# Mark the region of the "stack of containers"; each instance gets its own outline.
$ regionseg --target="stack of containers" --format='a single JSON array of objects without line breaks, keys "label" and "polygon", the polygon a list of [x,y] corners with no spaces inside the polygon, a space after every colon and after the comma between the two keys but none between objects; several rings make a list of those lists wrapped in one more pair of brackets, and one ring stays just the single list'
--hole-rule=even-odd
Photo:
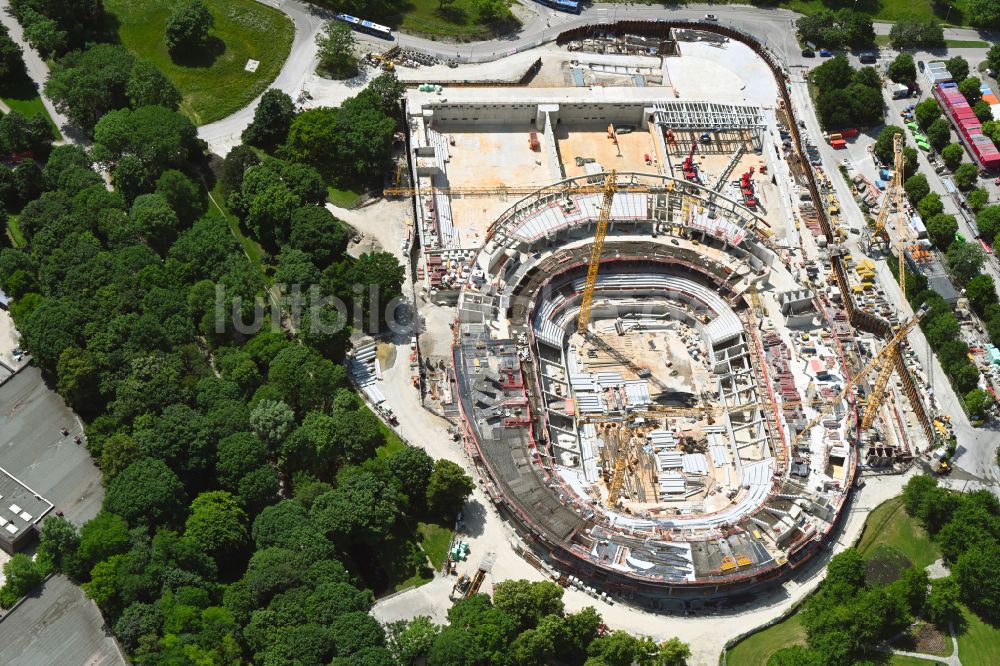
[{"label": "stack of containers", "polygon": [[934,86],[933,93],[935,97],[941,105],[946,115],[959,133],[961,141],[972,158],[973,162],[987,170],[995,170],[1000,169],[1000,152],[989,137],[982,134],[982,127],[965,98],[958,89],[957,83],[943,83]]},{"label": "stack of containers", "polygon": [[1000,100],[987,84],[982,84],[980,88],[982,95],[982,100],[990,105],[992,116],[994,120],[1000,120]]}]

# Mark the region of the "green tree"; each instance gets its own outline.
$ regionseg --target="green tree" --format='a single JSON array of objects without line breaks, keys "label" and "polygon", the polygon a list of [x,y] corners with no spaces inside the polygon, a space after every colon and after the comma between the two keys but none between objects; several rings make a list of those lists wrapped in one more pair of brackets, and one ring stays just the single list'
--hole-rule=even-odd
[{"label": "green tree", "polygon": [[1000,28],[1000,9],[994,1],[990,0],[970,0],[967,6],[968,17],[971,24],[976,27],[983,28],[988,30]]},{"label": "green tree", "polygon": [[189,178],[181,171],[174,169],[169,169],[162,174],[156,182],[156,193],[162,197],[175,212],[180,223],[186,227],[190,225],[205,212],[206,202],[202,190]]},{"label": "green tree", "polygon": [[301,250],[309,254],[314,264],[321,269],[325,268],[333,261],[341,258],[346,249],[349,237],[349,229],[346,224],[333,216],[326,208],[319,206],[305,206],[293,211],[291,219],[291,230],[288,243],[291,247]]},{"label": "green tree", "polygon": [[63,350],[79,345],[80,327],[83,321],[83,314],[66,299],[49,298],[41,301],[23,321],[18,322],[26,349],[31,352],[33,359],[43,370],[54,372]]},{"label": "green tree", "polygon": [[216,470],[216,477],[221,485],[229,490],[236,491],[240,480],[247,474],[267,461],[267,447],[260,439],[251,433],[245,432],[239,432],[219,440],[217,449]]},{"label": "green tree", "polygon": [[1000,544],[995,538],[976,545],[958,557],[952,573],[959,583],[963,600],[986,621],[993,622],[1000,620],[1000,572],[989,565],[1000,557]]},{"label": "green tree", "polygon": [[219,563],[224,558],[237,554],[245,547],[249,540],[246,514],[230,493],[223,491],[212,491],[199,494],[190,505],[190,514],[186,522],[184,535],[195,542],[205,553],[212,555]]},{"label": "green tree", "polygon": [[276,451],[281,443],[294,427],[294,412],[285,402],[262,399],[251,412],[250,421],[251,427],[260,439],[265,442],[272,451]]},{"label": "green tree", "polygon": [[143,456],[133,438],[125,433],[116,433],[103,441],[98,463],[102,473],[102,480],[106,486],[127,467],[138,460]]},{"label": "green tree", "polygon": [[157,67],[149,61],[137,59],[132,66],[125,89],[125,93],[129,101],[130,107],[134,109],[145,106],[161,106],[173,111],[177,110],[180,104],[181,96],[178,90],[166,75]]},{"label": "green tree", "polygon": [[968,62],[963,56],[955,56],[945,61],[945,65],[952,77],[954,81],[959,82],[967,79],[970,71],[970,67]]},{"label": "green tree", "polygon": [[943,204],[940,195],[932,192],[921,199],[917,205],[917,209],[921,217],[926,220],[931,218],[943,212]]},{"label": "green tree", "polygon": [[79,535],[79,543],[74,557],[69,558],[66,564],[67,573],[79,579],[85,579],[96,564],[113,556],[127,552],[130,546],[128,526],[120,516],[102,510],[96,516],[81,527]]},{"label": "green tree", "polygon": [[39,536],[38,557],[40,561],[47,561],[55,572],[66,572],[75,556],[79,543],[79,534],[75,526],[63,517],[56,515],[49,515],[43,520]]},{"label": "green tree", "polygon": [[958,189],[962,191],[968,191],[974,188],[978,180],[978,170],[974,164],[966,163],[959,166],[955,171],[953,178]]},{"label": "green tree", "polygon": [[890,165],[894,165],[893,135],[898,134],[905,134],[902,128],[892,125],[886,125],[880,132],[876,140],[874,151],[876,155],[883,164]]},{"label": "green tree", "polygon": [[514,619],[520,631],[534,628],[544,615],[562,615],[564,609],[562,588],[550,581],[534,582],[521,579],[503,581],[495,585],[493,599],[495,607],[506,613]]},{"label": "green tree", "polygon": [[386,627],[388,648],[397,664],[412,664],[418,660],[427,658],[434,643],[442,628],[438,625],[434,624],[428,616],[418,616],[408,620],[399,620],[391,623]]},{"label": "green tree", "polygon": [[45,92],[51,98],[57,109],[77,125],[88,131],[92,130],[100,118],[110,111],[127,107],[129,103],[127,88],[135,58],[124,46],[109,44],[98,44],[85,50],[71,52],[58,61],[45,85]]},{"label": "green tree", "polygon": [[930,193],[930,187],[926,176],[918,173],[906,179],[903,184],[904,190],[910,201],[915,203],[920,201]]},{"label": "green tree", "polygon": [[957,219],[954,216],[941,213],[929,218],[926,223],[928,237],[935,246],[942,250],[946,250],[955,239],[955,235],[958,229]]},{"label": "green tree", "polygon": [[930,97],[917,103],[914,109],[914,116],[920,128],[926,129],[942,116],[942,111],[934,98]]},{"label": "green tree", "polygon": [[137,461],[124,470],[109,485],[104,503],[105,509],[122,517],[132,525],[143,524],[156,525],[174,522],[182,513],[184,488],[177,476],[162,460],[147,459]]},{"label": "green tree", "polygon": [[977,187],[966,195],[966,200],[969,207],[973,212],[978,214],[980,212],[985,208],[989,200],[989,195],[987,191],[981,187]]},{"label": "green tree", "polygon": [[392,487],[370,472],[356,468],[345,468],[337,475],[337,487],[315,499],[311,511],[313,519],[334,542],[343,544],[358,543],[375,543],[385,538],[396,519],[399,497]]},{"label": "green tree", "polygon": [[927,129],[927,135],[928,141],[935,150],[940,151],[951,142],[951,130],[950,125],[946,119],[942,118],[937,118]]},{"label": "green tree", "polygon": [[5,581],[0,595],[6,608],[10,608],[9,599],[16,600],[28,593],[42,582],[44,576],[30,556],[23,553],[15,553],[3,566],[3,572]]},{"label": "green tree", "polygon": [[242,184],[246,171],[252,166],[259,164],[261,160],[255,151],[249,145],[241,145],[235,147],[227,154],[223,164],[222,175],[220,179],[223,195],[227,197],[227,204],[231,193],[242,191]]},{"label": "green tree", "polygon": [[456,464],[450,461],[441,459],[435,462],[434,468],[427,486],[426,495],[429,508],[438,515],[450,518],[460,511],[475,487],[471,478]]},{"label": "green tree", "polygon": [[889,79],[897,83],[901,83],[909,85],[915,83],[917,73],[915,63],[912,55],[904,52],[898,55],[890,64],[887,70],[887,75]]},{"label": "green tree", "polygon": [[945,146],[941,151],[941,157],[946,167],[950,170],[955,171],[961,163],[964,156],[964,151],[960,145],[955,143]]},{"label": "green tree", "polygon": [[67,347],[60,355],[56,371],[58,379],[57,388],[59,392],[73,408],[82,413],[92,413],[94,409],[100,407],[100,396],[99,389],[100,375],[98,366],[92,354],[86,350],[75,347]]},{"label": "green tree", "polygon": [[483,653],[474,637],[466,631],[447,626],[435,637],[427,656],[427,666],[473,666],[483,662]]},{"label": "green tree", "polygon": [[994,205],[982,209],[976,217],[976,222],[981,234],[988,242],[992,242],[997,235],[1000,234],[1000,205]]},{"label": "green tree", "polygon": [[394,477],[401,492],[408,497],[411,508],[418,511],[426,507],[426,492],[434,466],[434,460],[422,449],[411,446],[407,446],[390,454],[386,461],[388,467]]},{"label": "green tree", "polygon": [[355,76],[358,71],[357,60],[354,54],[355,41],[352,29],[346,24],[340,21],[330,20],[325,24],[322,32],[317,35],[316,42],[319,49],[319,61],[320,71],[332,78],[345,79]]},{"label": "green tree", "polygon": [[295,345],[287,347],[276,354],[270,365],[268,379],[283,395],[287,404],[302,415],[310,411],[321,411],[327,407],[336,389],[347,385],[346,372],[342,366],[337,366],[322,357],[313,350],[302,346]]},{"label": "green tree", "polygon": [[21,48],[10,37],[5,26],[0,32],[0,80],[15,80],[19,77],[24,75],[24,68]]},{"label": "green tree", "polygon": [[163,621],[162,613],[157,605],[148,603],[136,602],[125,608],[121,616],[114,625],[115,636],[123,643],[127,650],[132,651],[136,649],[144,637],[155,638],[162,627]]},{"label": "green tree", "polygon": [[982,93],[980,89],[981,83],[980,79],[975,77],[970,77],[961,81],[958,86],[960,91],[970,105],[974,104],[980,100],[982,96]]},{"label": "green tree", "polygon": [[255,110],[253,122],[245,129],[242,135],[242,139],[245,144],[259,147],[268,150],[272,150],[285,141],[292,121],[295,115],[294,102],[289,96],[279,89],[271,88],[263,94]]},{"label": "green tree", "polygon": [[924,606],[924,614],[927,619],[939,627],[944,627],[957,620],[961,615],[960,600],[960,590],[958,582],[953,575],[931,581],[931,589]]},{"label": "green tree", "polygon": [[180,224],[178,217],[174,210],[163,196],[159,194],[144,194],[136,197],[129,214],[130,221],[133,226],[144,238],[150,246],[164,253],[176,237]]},{"label": "green tree", "polygon": [[186,52],[197,52],[206,48],[211,31],[214,27],[214,18],[202,0],[188,0],[175,6],[166,23],[165,39],[168,50],[176,57],[180,54]]},{"label": "green tree", "polygon": [[980,271],[985,262],[985,254],[979,244],[969,243],[953,243],[947,252],[947,265],[960,284],[968,284]]},{"label": "green tree", "polygon": [[986,391],[978,388],[968,392],[964,398],[964,404],[971,417],[975,419],[982,419],[986,417],[987,411],[993,404],[993,397]]},{"label": "green tree", "polygon": [[981,315],[985,312],[988,306],[998,302],[996,286],[991,275],[985,273],[976,275],[970,279],[966,285],[966,295],[975,311]]}]

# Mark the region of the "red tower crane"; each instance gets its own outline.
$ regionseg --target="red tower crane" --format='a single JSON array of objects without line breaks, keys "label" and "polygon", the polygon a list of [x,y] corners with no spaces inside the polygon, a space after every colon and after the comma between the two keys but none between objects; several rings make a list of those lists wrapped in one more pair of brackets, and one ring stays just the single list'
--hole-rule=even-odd
[{"label": "red tower crane", "polygon": [[683,163],[682,167],[684,178],[689,181],[697,182],[699,180],[696,166],[694,164],[693,160],[694,154],[697,148],[697,141],[693,141],[689,152]]}]

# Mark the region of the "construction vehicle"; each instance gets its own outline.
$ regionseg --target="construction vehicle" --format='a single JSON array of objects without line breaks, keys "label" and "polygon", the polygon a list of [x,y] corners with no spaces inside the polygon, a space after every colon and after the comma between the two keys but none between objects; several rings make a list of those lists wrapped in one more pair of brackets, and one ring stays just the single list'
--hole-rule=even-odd
[{"label": "construction vehicle", "polygon": [[938,460],[933,464],[932,468],[932,472],[937,475],[941,475],[941,476],[949,474],[951,472],[952,468],[949,461],[945,460]]},{"label": "construction vehicle", "polygon": [[692,182],[699,182],[699,177],[697,167],[694,163],[694,155],[698,145],[697,141],[693,141],[688,154],[682,164],[682,170],[685,180]]},{"label": "construction vehicle", "polygon": [[755,168],[751,166],[749,170],[742,175],[739,182],[739,188],[744,204],[749,208],[753,208],[757,206],[758,202],[755,191],[755,187],[752,181],[752,175],[754,174]]}]

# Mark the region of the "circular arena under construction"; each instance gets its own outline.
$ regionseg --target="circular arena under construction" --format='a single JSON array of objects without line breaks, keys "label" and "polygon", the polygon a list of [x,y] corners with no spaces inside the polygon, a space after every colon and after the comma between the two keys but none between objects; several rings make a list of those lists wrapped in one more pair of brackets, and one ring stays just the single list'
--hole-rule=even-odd
[{"label": "circular arena under construction", "polygon": [[[833,203],[804,148],[778,71],[735,38],[709,44],[703,36],[672,51],[680,60],[663,60],[663,86],[608,88],[582,85],[541,89],[472,87],[407,93],[412,191],[420,248],[417,272],[428,300],[458,309],[452,329],[450,372],[428,380],[460,430],[489,496],[518,533],[522,555],[568,585],[656,610],[688,611],[729,602],[735,596],[778,581],[810,558],[836,527],[859,464],[878,467],[882,456],[910,455],[928,428],[903,357],[858,330],[889,336],[895,324],[858,308],[833,214]],[[900,381],[881,385],[885,397],[870,409],[880,432],[859,428],[861,406],[872,393],[864,374],[878,366],[880,379],[896,369]],[[733,81],[724,93],[695,87],[704,79]],[[684,99],[675,88],[678,81],[705,99]],[[593,78],[620,66],[590,64]],[[585,56],[574,54],[573,68],[585,67]],[[738,104],[722,98],[740,89]]]},{"label": "circular arena under construction", "polygon": [[[812,294],[797,285],[757,215],[724,195],[679,179],[617,173],[613,196],[572,178],[522,200],[495,223],[476,263],[480,271],[459,297],[459,338],[454,353],[458,391],[477,457],[495,494],[543,557],[561,571],[614,594],[662,604],[662,595],[710,597],[768,580],[803,558],[835,521],[854,469],[853,449],[846,443],[846,420],[833,415],[815,437],[797,437],[822,401],[820,385],[841,384],[842,364],[832,332],[817,335],[809,348],[820,363],[801,364],[790,336],[810,335],[791,330],[813,322]],[[605,199],[611,199],[606,239],[586,327],[579,324],[595,230]],[[761,306],[760,291],[777,293],[777,308]]]}]

